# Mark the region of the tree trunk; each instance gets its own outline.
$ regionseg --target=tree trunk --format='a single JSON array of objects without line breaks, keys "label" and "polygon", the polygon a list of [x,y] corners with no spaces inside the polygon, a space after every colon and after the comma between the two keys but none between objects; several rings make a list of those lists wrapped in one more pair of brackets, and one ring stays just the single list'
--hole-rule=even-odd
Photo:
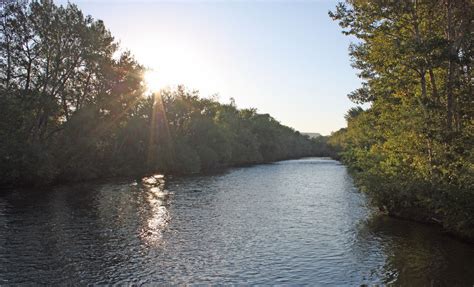
[{"label": "tree trunk", "polygon": [[426,78],[426,73],[424,69],[422,69],[420,74],[421,76],[420,82],[421,82],[422,99],[426,100],[427,96]]},{"label": "tree trunk", "polygon": [[447,130],[450,131],[452,130],[453,116],[453,81],[455,66],[453,59],[454,55],[453,54],[453,40],[452,14],[452,0],[446,0],[445,5],[446,3],[447,25],[447,29],[446,34],[449,45],[448,49],[448,66],[446,86],[446,118]]},{"label": "tree trunk", "polygon": [[435,103],[439,103],[439,98],[437,86],[436,81],[436,79],[432,68],[430,68],[429,71],[430,79],[432,94],[432,98],[434,99]]}]

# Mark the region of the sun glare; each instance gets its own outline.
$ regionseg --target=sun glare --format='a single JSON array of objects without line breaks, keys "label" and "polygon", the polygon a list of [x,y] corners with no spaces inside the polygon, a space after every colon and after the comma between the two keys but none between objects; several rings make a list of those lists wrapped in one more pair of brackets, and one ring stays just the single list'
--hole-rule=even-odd
[{"label": "sun glare", "polygon": [[160,79],[160,76],[158,72],[154,70],[149,70],[145,72],[144,77],[145,83],[149,92],[156,92],[163,88],[163,83]]}]

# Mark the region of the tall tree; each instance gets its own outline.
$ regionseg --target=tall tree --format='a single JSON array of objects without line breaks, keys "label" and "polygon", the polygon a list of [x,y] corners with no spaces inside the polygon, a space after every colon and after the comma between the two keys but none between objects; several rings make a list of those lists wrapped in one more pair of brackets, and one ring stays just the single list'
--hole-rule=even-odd
[{"label": "tall tree", "polygon": [[364,80],[362,87],[348,96],[356,103],[370,103],[370,108],[353,117],[354,109],[348,112],[348,128],[334,135],[330,142],[343,149],[343,158],[357,173],[361,186],[371,194],[376,204],[390,212],[410,217],[441,218],[447,228],[474,237],[474,186],[473,152],[472,51],[472,36],[474,4],[470,1],[440,1],[422,0],[404,1],[351,0],[338,4],[334,12],[329,15],[340,23],[344,33],[356,37],[360,40],[351,46],[350,51],[354,67],[360,70],[359,76]]}]

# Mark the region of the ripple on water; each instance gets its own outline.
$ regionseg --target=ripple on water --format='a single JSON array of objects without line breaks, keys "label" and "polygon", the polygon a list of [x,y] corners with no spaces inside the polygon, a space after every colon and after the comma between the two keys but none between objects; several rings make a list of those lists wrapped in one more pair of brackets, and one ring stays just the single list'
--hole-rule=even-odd
[{"label": "ripple on water", "polygon": [[59,187],[47,191],[25,190],[11,190],[0,195],[0,285],[29,283],[44,284],[155,284],[159,283],[232,284],[312,284],[349,285],[394,283],[398,285],[472,285],[474,281],[474,247],[448,238],[432,227],[372,215],[363,197],[356,189],[344,166],[335,161],[322,158],[309,158],[243,168],[235,168],[218,175],[168,178],[162,175],[150,176],[134,182],[111,182],[99,184],[82,184]]}]

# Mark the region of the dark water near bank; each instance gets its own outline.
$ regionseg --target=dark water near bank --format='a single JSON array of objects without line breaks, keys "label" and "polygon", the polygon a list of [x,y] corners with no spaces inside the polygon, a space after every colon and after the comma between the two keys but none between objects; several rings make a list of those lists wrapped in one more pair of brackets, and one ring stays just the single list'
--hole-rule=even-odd
[{"label": "dark water near bank", "polygon": [[474,285],[474,246],[462,243],[442,234],[434,227],[370,215],[363,196],[357,192],[344,166],[333,160],[311,158],[243,168],[232,169],[223,174],[180,178],[149,178],[140,182],[129,181],[75,185],[47,190],[19,190],[7,191],[0,195],[0,285],[23,283],[75,284],[94,283],[170,283],[311,284],[352,285],[381,283],[414,286],[423,285],[470,286]]}]

